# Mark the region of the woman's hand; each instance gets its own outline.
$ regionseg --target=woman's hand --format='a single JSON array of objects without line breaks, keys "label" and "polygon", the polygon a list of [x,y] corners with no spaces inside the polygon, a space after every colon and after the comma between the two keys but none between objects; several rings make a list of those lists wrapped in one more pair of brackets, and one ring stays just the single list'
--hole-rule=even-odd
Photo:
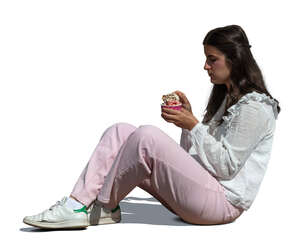
[{"label": "woman's hand", "polygon": [[182,107],[191,113],[192,113],[192,109],[191,105],[189,101],[185,95],[185,94],[180,91],[177,90],[177,91],[172,92],[175,93],[179,96],[180,100],[181,104],[182,102]]},{"label": "woman's hand", "polygon": [[177,126],[185,129],[192,130],[195,125],[199,122],[190,111],[186,110],[185,108],[181,108],[181,110],[177,110],[166,108],[162,108],[162,113],[161,115],[164,120],[168,122],[173,123]]}]

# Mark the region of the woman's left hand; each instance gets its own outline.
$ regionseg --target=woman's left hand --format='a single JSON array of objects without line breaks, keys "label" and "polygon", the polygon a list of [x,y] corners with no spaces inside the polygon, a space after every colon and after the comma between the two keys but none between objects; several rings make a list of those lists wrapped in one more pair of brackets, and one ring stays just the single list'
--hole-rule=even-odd
[{"label": "woman's left hand", "polygon": [[182,110],[176,110],[168,108],[162,108],[162,113],[161,115],[164,120],[168,122],[173,123],[177,126],[185,129],[192,130],[195,125],[199,122],[194,116],[191,112],[183,108],[180,109]]}]

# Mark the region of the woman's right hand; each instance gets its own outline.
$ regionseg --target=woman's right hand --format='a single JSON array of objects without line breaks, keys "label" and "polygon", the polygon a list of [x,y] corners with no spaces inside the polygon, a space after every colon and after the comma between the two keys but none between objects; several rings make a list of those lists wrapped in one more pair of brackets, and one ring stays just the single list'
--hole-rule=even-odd
[{"label": "woman's right hand", "polygon": [[185,95],[185,94],[180,91],[177,90],[177,91],[172,92],[175,93],[179,96],[180,100],[181,104],[182,102],[182,107],[186,109],[187,110],[192,113],[192,109],[191,105],[189,101]]}]

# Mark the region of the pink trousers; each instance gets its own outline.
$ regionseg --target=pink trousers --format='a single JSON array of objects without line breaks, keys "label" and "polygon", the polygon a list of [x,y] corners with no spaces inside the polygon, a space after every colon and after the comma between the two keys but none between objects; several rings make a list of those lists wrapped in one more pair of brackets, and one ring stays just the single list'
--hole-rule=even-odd
[{"label": "pink trousers", "polygon": [[89,206],[96,198],[108,208],[115,208],[123,198],[137,186],[149,193],[159,201],[167,208],[188,223],[197,224],[222,224],[232,222],[242,214],[243,210],[232,205],[225,197],[224,189],[220,183],[212,176],[187,152],[169,136],[160,129],[152,125],[142,125],[137,128],[129,123],[116,123],[110,127],[104,132],[91,157],[88,163],[82,172],[72,191],[71,195],[87,206]]}]

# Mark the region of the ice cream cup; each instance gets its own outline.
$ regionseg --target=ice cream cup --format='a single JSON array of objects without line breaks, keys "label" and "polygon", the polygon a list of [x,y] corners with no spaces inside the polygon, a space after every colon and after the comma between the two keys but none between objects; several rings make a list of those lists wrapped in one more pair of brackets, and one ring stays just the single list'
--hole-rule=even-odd
[{"label": "ice cream cup", "polygon": [[167,105],[161,104],[161,108],[167,108],[177,110],[181,110],[182,106],[182,104],[174,105]]}]

